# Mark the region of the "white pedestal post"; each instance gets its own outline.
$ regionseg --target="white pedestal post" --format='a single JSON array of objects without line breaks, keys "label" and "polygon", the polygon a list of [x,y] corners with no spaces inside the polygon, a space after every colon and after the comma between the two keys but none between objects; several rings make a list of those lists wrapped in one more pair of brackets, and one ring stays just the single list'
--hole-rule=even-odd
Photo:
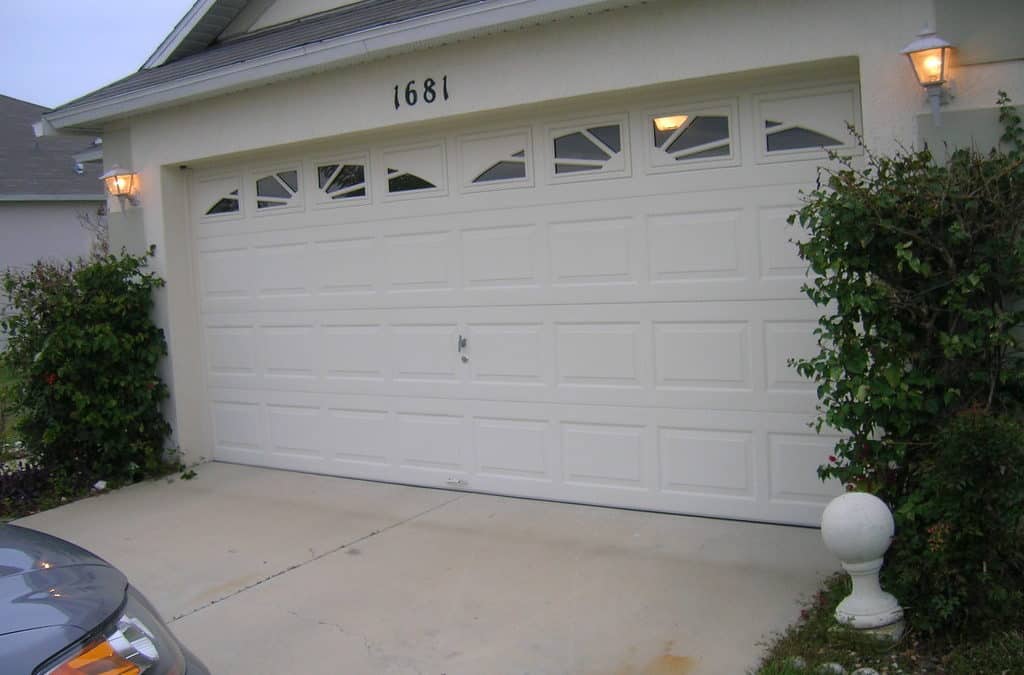
[{"label": "white pedestal post", "polygon": [[837,621],[857,629],[862,629],[896,640],[903,634],[903,611],[894,597],[880,588],[879,572],[895,531],[893,518],[887,506],[880,499],[868,493],[850,492],[833,499],[823,512],[821,529],[824,542],[827,548],[841,560],[843,568],[851,575],[852,591],[838,606],[835,613]]}]

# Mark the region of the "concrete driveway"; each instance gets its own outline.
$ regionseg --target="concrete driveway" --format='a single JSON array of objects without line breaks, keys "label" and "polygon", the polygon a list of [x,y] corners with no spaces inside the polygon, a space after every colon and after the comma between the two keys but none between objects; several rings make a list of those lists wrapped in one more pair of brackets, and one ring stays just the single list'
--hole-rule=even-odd
[{"label": "concrete driveway", "polygon": [[754,666],[763,650],[759,642],[797,618],[800,598],[811,593],[822,576],[838,568],[814,530],[578,506],[375,483],[215,463],[200,466],[196,480],[141,484],[16,521],[79,543],[119,566],[164,614],[177,634],[217,673],[335,675],[339,673],[459,675],[548,674],[626,675],[739,674]]}]

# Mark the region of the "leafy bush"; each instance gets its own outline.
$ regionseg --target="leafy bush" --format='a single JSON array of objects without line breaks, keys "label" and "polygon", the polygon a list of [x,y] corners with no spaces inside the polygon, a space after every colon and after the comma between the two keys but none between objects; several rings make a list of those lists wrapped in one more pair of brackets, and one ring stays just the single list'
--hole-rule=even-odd
[{"label": "leafy bush", "polygon": [[156,374],[157,364],[167,352],[163,334],[150,319],[154,290],[164,284],[158,276],[144,271],[148,257],[124,254],[95,257],[87,261],[60,264],[40,262],[25,272],[5,272],[2,285],[15,311],[2,322],[10,336],[5,361],[14,379],[8,390],[18,411],[17,430],[33,461],[60,480],[99,478],[115,482],[134,481],[164,469],[163,442],[171,431],[159,408],[169,391]]},{"label": "leafy bush", "polygon": [[[844,433],[827,465],[818,468],[821,478],[837,478],[849,487],[875,493],[894,510],[898,533],[887,570],[890,579],[917,579],[902,585],[901,601],[919,608],[910,620],[925,631],[957,628],[1010,582],[1012,567],[994,564],[990,551],[1021,551],[1019,532],[1000,518],[983,527],[994,502],[1013,503],[1024,493],[1024,478],[1018,470],[979,476],[973,468],[993,470],[1021,454],[1018,422],[1024,400],[1024,360],[1015,330],[1024,320],[1024,139],[1019,118],[1001,93],[1001,116],[1010,151],[956,150],[944,164],[936,163],[929,150],[901,151],[889,158],[866,150],[862,165],[833,155],[839,168],[822,172],[826,183],[812,192],[790,222],[799,222],[809,234],[798,250],[816,275],[803,290],[824,312],[817,325],[819,354],[793,362],[800,373],[818,383],[818,424]],[[978,596],[965,589],[976,564],[986,571],[988,588]],[[942,480],[965,486],[960,495],[938,489]],[[947,555],[931,548],[941,534],[951,546]],[[931,593],[953,581],[951,589],[932,600]],[[964,493],[975,490],[990,492],[980,501]],[[968,418],[976,421],[972,433],[964,430]],[[968,409],[975,417],[956,417]],[[924,556],[928,564],[914,570]]]},{"label": "leafy bush", "polygon": [[933,452],[918,465],[912,481],[916,489],[904,499],[895,515],[900,525],[896,545],[892,549],[886,574],[887,584],[902,601],[912,606],[915,627],[928,632],[943,628],[975,632],[1012,625],[1024,607],[1024,430],[1016,420],[997,417],[978,410],[967,410],[955,416],[944,428]]}]

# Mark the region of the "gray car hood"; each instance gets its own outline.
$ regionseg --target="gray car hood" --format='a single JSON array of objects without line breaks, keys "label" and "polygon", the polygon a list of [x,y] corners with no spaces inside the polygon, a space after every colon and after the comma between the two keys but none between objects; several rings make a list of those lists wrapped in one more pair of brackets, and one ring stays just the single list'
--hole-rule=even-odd
[{"label": "gray car hood", "polygon": [[98,557],[68,542],[42,533],[12,525],[0,525],[0,651],[6,663],[37,664],[92,631],[111,618],[124,602],[127,580],[123,574]]}]

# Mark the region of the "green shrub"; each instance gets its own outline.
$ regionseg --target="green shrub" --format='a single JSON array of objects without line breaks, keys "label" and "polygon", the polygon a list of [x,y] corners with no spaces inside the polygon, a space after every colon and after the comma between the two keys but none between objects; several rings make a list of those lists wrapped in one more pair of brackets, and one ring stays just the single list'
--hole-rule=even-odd
[{"label": "green shrub", "polygon": [[1017,420],[998,417],[976,409],[959,413],[945,425],[932,453],[917,466],[911,480],[915,488],[896,510],[897,536],[889,554],[885,577],[886,584],[913,613],[915,627],[928,633],[943,628],[975,634],[1012,625],[1024,607],[1024,430]]},{"label": "green shrub", "polygon": [[[804,227],[808,236],[798,249],[815,276],[803,287],[807,296],[824,311],[817,324],[818,355],[792,361],[800,373],[816,382],[819,402],[816,426],[843,433],[828,464],[818,468],[821,478],[837,478],[850,488],[872,492],[887,502],[896,515],[898,540],[887,573],[933,590],[953,581],[955,586],[936,598],[942,609],[919,601],[909,614],[912,624],[925,630],[955,629],[985,610],[980,606],[1009,586],[1012,567],[995,564],[985,546],[1009,552],[1014,532],[980,525],[989,506],[939,490],[935,481],[959,481],[961,476],[975,476],[977,488],[991,492],[992,499],[1010,503],[1024,492],[1020,471],[997,474],[1003,484],[995,491],[991,474],[984,483],[967,466],[973,461],[990,470],[1021,452],[1015,424],[1024,404],[1024,358],[1014,329],[1024,322],[1024,164],[1020,120],[1001,93],[1001,116],[1010,150],[981,154],[973,150],[956,150],[945,163],[936,163],[929,150],[901,151],[888,158],[865,150],[862,163],[833,155],[839,168],[823,171],[824,184],[806,196],[805,205],[789,219]],[[987,590],[973,596],[956,575],[973,574],[955,569],[961,563],[985,569]],[[948,558],[927,548],[929,537],[948,528],[958,539]],[[957,414],[974,409],[980,422],[975,446]],[[915,593],[909,584],[900,587],[920,600],[933,591]],[[929,555],[929,563],[916,569],[920,555]]]},{"label": "green shrub", "polygon": [[150,319],[154,290],[164,284],[158,276],[144,271],[148,257],[124,254],[96,257],[86,261],[59,264],[39,262],[27,271],[4,273],[2,285],[15,311],[2,322],[10,336],[5,362],[14,380],[8,389],[18,413],[17,430],[33,461],[54,474],[55,480],[83,475],[115,482],[133,481],[164,469],[163,443],[171,431],[159,408],[169,391],[157,375],[157,365],[167,351],[163,333]]}]

